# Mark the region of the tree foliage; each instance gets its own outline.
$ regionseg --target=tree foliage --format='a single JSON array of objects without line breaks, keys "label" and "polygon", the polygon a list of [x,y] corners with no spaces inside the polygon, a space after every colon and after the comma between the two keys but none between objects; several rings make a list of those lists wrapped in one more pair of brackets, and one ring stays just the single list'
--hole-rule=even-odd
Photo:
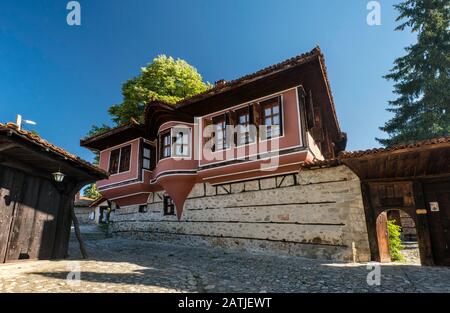
[{"label": "tree foliage", "polygon": [[389,220],[387,223],[388,232],[389,244],[389,250],[392,262],[393,261],[400,261],[404,260],[404,258],[400,251],[404,249],[404,248],[401,242],[401,227],[396,224],[394,220]]},{"label": "tree foliage", "polygon": [[83,195],[86,197],[93,199],[96,199],[100,197],[101,195],[98,191],[96,185],[97,184],[91,184],[89,185],[84,190]]},{"label": "tree foliage", "polygon": [[186,61],[179,59],[176,60],[165,55],[160,55],[153,60],[153,62],[142,68],[140,75],[125,82],[122,87],[122,91],[123,99],[122,103],[111,106],[109,112],[113,120],[117,124],[127,123],[132,118],[142,122],[145,105],[151,100],[155,100],[173,104],[185,98],[195,95],[204,91],[210,87],[209,83],[204,83],[201,76],[193,66],[189,65]]},{"label": "tree foliage", "polygon": [[417,43],[405,48],[406,55],[395,60],[394,66],[385,78],[394,81],[394,93],[399,96],[389,103],[388,111],[394,113],[394,117],[379,128],[389,134],[389,139],[377,139],[382,145],[389,146],[395,144],[427,139],[439,136],[450,136],[450,33],[449,29],[450,21],[450,2],[446,0],[406,0],[394,6],[400,13],[396,21],[403,21],[396,29],[402,31],[409,27],[413,33],[417,33]]}]

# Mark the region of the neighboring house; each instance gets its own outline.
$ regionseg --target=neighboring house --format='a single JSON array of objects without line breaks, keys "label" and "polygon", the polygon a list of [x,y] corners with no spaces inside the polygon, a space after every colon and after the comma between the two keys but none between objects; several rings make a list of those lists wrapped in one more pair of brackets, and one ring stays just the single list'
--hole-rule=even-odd
[{"label": "neighboring house", "polygon": [[103,224],[108,222],[108,210],[109,206],[107,200],[103,199],[105,198],[93,199],[82,196],[78,192],[75,198],[74,205],[75,213],[77,217],[80,224]]},{"label": "neighboring house", "polygon": [[73,209],[74,196],[83,186],[100,179],[104,179],[108,177],[106,172],[95,166],[58,147],[51,144],[35,134],[21,129],[15,124],[11,123],[6,124],[0,124],[0,263],[29,259],[52,259],[63,258],[67,256]]}]

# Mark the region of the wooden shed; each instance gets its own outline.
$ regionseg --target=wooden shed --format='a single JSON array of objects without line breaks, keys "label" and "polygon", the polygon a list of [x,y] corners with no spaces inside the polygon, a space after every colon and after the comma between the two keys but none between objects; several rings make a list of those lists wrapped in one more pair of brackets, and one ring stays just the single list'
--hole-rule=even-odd
[{"label": "wooden shed", "polygon": [[[55,259],[67,257],[68,246],[72,221],[72,211],[75,194],[85,185],[107,177],[107,173],[95,166],[62,149],[51,144],[30,132],[18,129],[17,125],[10,123],[5,125],[0,123],[0,263],[28,259]],[[64,173],[64,178],[62,182],[57,182],[52,175],[56,172]]]}]

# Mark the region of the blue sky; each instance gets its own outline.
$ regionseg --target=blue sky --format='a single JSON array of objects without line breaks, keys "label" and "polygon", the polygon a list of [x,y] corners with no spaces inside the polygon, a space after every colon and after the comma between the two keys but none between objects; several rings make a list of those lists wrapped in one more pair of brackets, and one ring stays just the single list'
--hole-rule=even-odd
[{"label": "blue sky", "polygon": [[68,26],[66,22],[66,0],[51,0],[30,1],[2,0],[0,4],[0,122],[14,121],[17,113],[38,123],[34,128],[47,140],[92,161],[92,153],[79,146],[79,139],[84,136],[93,124],[110,123],[107,108],[121,101],[121,83],[139,73],[139,69],[161,53],[184,59],[196,67],[207,81],[214,82],[220,79],[232,79],[310,50],[318,44],[324,52],[341,127],[348,133],[348,150],[364,149],[379,146],[374,138],[385,135],[377,129],[391,116],[385,110],[388,100],[393,99],[392,84],[381,77],[390,69],[395,58],[404,54],[404,48],[416,39],[410,32],[394,32],[396,12],[391,5],[399,1],[381,0],[381,26],[367,26],[367,0],[318,0],[314,1],[298,0],[242,0],[218,1],[214,0],[164,1],[134,0],[81,0],[81,26]]}]

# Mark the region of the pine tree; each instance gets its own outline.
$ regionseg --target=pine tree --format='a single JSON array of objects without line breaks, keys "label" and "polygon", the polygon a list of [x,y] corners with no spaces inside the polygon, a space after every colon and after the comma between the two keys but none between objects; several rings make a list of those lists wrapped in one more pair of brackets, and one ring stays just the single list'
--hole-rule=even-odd
[{"label": "pine tree", "polygon": [[382,145],[389,146],[401,143],[405,143],[437,137],[450,135],[450,2],[446,0],[407,0],[394,6],[400,13],[396,21],[403,21],[396,29],[402,31],[409,27],[413,33],[417,33],[417,43],[406,48],[406,55],[395,60],[394,66],[385,78],[394,81],[394,93],[398,95],[397,99],[390,101],[388,111],[394,113],[394,117],[379,128],[389,134],[389,139],[377,139]]}]

